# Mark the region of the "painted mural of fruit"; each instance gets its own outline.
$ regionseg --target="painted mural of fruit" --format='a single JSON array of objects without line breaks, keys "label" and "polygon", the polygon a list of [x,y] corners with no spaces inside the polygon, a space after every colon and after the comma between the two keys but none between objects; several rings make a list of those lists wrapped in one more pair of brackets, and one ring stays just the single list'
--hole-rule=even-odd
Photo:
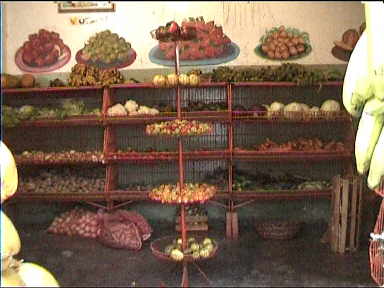
[{"label": "painted mural of fruit", "polygon": [[[183,31],[187,35],[193,31],[195,39],[185,40],[180,42],[180,60],[193,60],[215,58],[223,54],[226,45],[232,42],[223,32],[222,26],[216,25],[213,21],[205,22],[203,17],[195,18],[191,17],[187,20],[184,20],[181,25],[181,36],[183,35]],[[163,41],[159,40],[159,49],[163,52],[165,59],[171,60],[175,58],[174,51],[175,43],[171,41]],[[183,38],[188,39],[188,37]]]},{"label": "painted mural of fruit", "polygon": [[38,33],[30,34],[27,41],[23,43],[22,50],[23,50],[22,57],[24,63],[32,67],[41,67],[51,65],[57,62],[58,58],[62,55],[65,47],[66,47],[58,33],[49,31],[45,29],[40,29]]}]

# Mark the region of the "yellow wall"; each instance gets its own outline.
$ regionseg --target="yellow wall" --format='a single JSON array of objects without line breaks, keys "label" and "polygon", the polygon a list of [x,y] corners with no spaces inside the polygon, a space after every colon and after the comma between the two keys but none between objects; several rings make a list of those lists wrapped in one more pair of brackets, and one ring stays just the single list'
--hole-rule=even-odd
[{"label": "yellow wall", "polygon": [[[179,22],[184,18],[202,16],[207,20],[213,20],[218,24],[223,26],[224,33],[228,35],[241,49],[240,56],[225,65],[269,65],[278,63],[263,59],[256,55],[253,50],[259,43],[259,38],[264,34],[266,29],[281,25],[290,26],[309,33],[313,49],[312,53],[308,56],[295,62],[302,64],[345,64],[331,55],[334,40],[340,40],[342,33],[349,28],[358,28],[364,19],[364,10],[361,2],[248,2],[222,2],[218,1],[186,2],[177,3],[173,2],[136,2],[132,1],[116,2],[116,13],[57,13],[57,3],[52,1],[46,2],[19,2],[3,1],[3,71],[12,74],[18,74],[22,73],[14,63],[14,56],[18,48],[26,41],[29,34],[36,33],[42,28],[59,33],[65,44],[69,46],[72,52],[72,58],[66,65],[55,72],[69,72],[72,66],[76,64],[74,56],[84,45],[85,41],[95,33],[107,29],[117,33],[131,43],[137,54],[137,59],[133,64],[125,69],[159,68],[163,67],[151,62],[148,57],[149,52],[158,42],[151,38],[149,32],[173,19]],[[98,23],[85,25],[71,25],[69,19],[73,16],[87,16],[103,20]]]}]

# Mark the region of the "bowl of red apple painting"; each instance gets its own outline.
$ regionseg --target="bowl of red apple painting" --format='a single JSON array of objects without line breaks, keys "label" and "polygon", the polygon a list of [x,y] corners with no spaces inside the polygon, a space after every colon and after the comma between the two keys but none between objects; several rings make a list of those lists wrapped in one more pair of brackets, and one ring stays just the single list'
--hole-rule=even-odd
[{"label": "bowl of red apple painting", "polygon": [[49,31],[45,29],[41,29],[36,33],[30,34],[27,41],[17,51],[15,57],[15,62],[19,69],[25,72],[37,73],[54,71],[64,66],[70,60],[71,54],[69,47],[65,45],[59,34],[53,31]]},{"label": "bowl of red apple painting", "polygon": [[130,43],[116,33],[112,33],[109,29],[96,33],[89,38],[82,49],[77,52],[76,57],[77,63],[95,66],[101,69],[122,68],[129,66],[136,60],[136,52],[132,48]]}]

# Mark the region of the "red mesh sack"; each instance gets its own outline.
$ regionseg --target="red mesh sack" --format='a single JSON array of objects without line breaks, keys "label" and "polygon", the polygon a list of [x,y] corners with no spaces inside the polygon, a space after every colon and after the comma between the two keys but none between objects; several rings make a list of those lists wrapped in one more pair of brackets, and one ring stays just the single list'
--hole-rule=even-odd
[{"label": "red mesh sack", "polygon": [[152,228],[144,217],[140,214],[134,211],[121,210],[117,210],[115,213],[120,219],[122,221],[129,221],[135,224],[139,230],[142,240],[144,241],[150,238],[152,232],[153,232]]},{"label": "red mesh sack", "polygon": [[115,248],[126,249],[139,250],[142,245],[141,236],[139,231],[135,224],[130,221],[126,219],[122,219],[119,215],[115,213],[111,214],[105,213],[103,216],[101,223],[100,232],[98,239],[101,243],[109,247]]}]

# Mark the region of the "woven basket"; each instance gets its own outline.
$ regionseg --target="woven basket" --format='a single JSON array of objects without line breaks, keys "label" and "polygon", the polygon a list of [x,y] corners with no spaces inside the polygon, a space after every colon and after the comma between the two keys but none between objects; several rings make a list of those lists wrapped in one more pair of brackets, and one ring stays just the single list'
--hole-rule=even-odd
[{"label": "woven basket", "polygon": [[265,239],[284,240],[291,239],[295,237],[299,231],[302,225],[302,223],[298,221],[280,220],[269,220],[265,221],[260,221],[255,224],[256,231],[261,237]]}]

